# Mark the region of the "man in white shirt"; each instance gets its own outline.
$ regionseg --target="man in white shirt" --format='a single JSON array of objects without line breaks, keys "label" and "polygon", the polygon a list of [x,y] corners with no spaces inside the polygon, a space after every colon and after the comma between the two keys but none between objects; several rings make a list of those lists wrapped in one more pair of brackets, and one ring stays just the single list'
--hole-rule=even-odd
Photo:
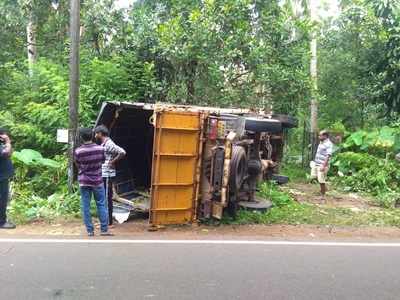
[{"label": "man in white shirt", "polygon": [[333,144],[330,140],[328,131],[324,130],[319,133],[319,137],[320,143],[318,147],[314,161],[310,162],[311,172],[311,179],[317,179],[320,185],[320,189],[322,197],[324,197],[327,191],[326,184],[326,179],[329,168],[329,161],[332,155],[333,149]]},{"label": "man in white shirt", "polygon": [[126,156],[126,151],[114,143],[109,136],[109,131],[104,125],[100,125],[94,129],[95,134],[95,138],[104,148],[105,157],[105,161],[102,167],[102,175],[104,183],[106,198],[108,202],[109,226],[113,226],[113,200],[112,202],[113,194],[113,182],[116,175],[116,163]]}]

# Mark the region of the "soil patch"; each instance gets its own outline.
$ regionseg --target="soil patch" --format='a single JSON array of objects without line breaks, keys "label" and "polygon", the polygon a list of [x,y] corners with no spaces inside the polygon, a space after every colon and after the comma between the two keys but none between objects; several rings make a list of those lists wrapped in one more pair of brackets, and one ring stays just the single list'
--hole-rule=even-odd
[{"label": "soil patch", "polygon": [[319,185],[315,184],[299,183],[290,183],[282,188],[282,189],[291,195],[296,200],[301,203],[310,203],[329,206],[334,207],[340,207],[347,208],[351,209],[355,211],[359,210],[376,209],[378,208],[372,204],[372,198],[369,196],[361,195],[354,193],[346,193],[335,190],[328,186],[328,191],[324,200],[319,193]]},{"label": "soil patch", "polygon": [[[321,226],[311,225],[224,225],[216,226],[198,225],[168,226],[161,228],[155,232],[148,232],[148,223],[144,221],[131,221],[123,224],[118,224],[111,230],[116,236],[111,238],[162,239],[224,239],[279,240],[313,240],[317,241],[324,240],[347,241],[400,241],[400,229],[393,227],[362,227],[358,228],[350,227]],[[73,238],[86,238],[85,230],[82,223],[78,220],[50,223],[44,222],[36,222],[29,224],[19,226],[14,230],[6,230],[0,231],[0,238],[21,237],[39,237],[48,238],[52,237]]]}]

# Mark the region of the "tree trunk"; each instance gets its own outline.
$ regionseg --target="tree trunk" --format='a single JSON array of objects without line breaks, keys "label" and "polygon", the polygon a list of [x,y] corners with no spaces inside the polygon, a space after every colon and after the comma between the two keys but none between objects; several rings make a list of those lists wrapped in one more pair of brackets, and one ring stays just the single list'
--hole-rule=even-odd
[{"label": "tree trunk", "polygon": [[99,33],[95,32],[93,34],[93,45],[97,56],[100,56],[100,46],[99,37]]},{"label": "tree trunk", "polygon": [[186,74],[187,80],[186,78],[187,94],[188,100],[186,101],[190,104],[194,104],[195,86],[195,79],[197,67],[197,61],[195,60],[190,60],[187,67]]},{"label": "tree trunk", "polygon": [[311,132],[317,132],[318,128],[318,103],[317,99],[318,95],[317,72],[317,41],[314,37],[311,41],[311,55],[310,70],[312,87],[311,98],[311,118],[310,122],[311,126]]},{"label": "tree trunk", "polygon": [[29,9],[31,10],[29,13],[27,28],[26,27],[27,35],[27,45],[28,63],[29,73],[31,77],[33,73],[33,65],[36,63],[37,59],[37,55],[36,34],[36,25],[34,21],[34,17],[32,12],[32,8]]},{"label": "tree trunk", "polygon": [[78,118],[79,96],[79,57],[80,35],[80,0],[70,0],[71,5],[70,14],[70,38],[71,42],[70,55],[70,65],[69,88],[69,141],[70,145],[69,152],[68,175],[68,187],[70,192],[73,192],[74,170],[73,156],[77,138]]},{"label": "tree trunk", "polygon": [[[310,45],[311,58],[310,62],[311,88],[311,100],[310,109],[311,113],[310,124],[311,143],[311,147],[312,157],[313,157],[316,151],[317,142],[318,126],[318,94],[317,71],[317,35],[315,29],[314,29],[311,34],[312,35]],[[315,23],[317,20],[317,11],[316,4],[317,0],[310,0],[309,6],[310,8],[310,16],[311,22]]]}]

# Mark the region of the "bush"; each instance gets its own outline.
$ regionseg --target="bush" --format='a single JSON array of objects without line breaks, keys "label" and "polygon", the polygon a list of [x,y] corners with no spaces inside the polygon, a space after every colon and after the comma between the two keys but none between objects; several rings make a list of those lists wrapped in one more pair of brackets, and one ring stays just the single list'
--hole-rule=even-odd
[{"label": "bush", "polygon": [[38,219],[42,219],[51,220],[63,216],[70,216],[75,217],[79,216],[80,208],[80,204],[79,195],[76,193],[69,195],[65,193],[55,193],[47,197],[41,197],[34,194],[32,192],[29,188],[16,185],[15,183],[13,190],[13,199],[10,204],[9,213],[13,220],[18,223],[23,223]]},{"label": "bush", "polygon": [[385,126],[378,129],[364,130],[360,130],[350,134],[340,148],[341,152],[337,152],[333,158],[331,172],[339,174],[334,179],[339,185],[343,186],[345,190],[370,193],[375,196],[375,204],[386,208],[393,207],[395,202],[399,199],[400,191],[399,183],[400,177],[400,172],[398,163],[393,159],[395,155],[400,149],[400,129],[391,127]]},{"label": "bush", "polygon": [[386,192],[380,192],[374,199],[374,204],[385,208],[394,208],[396,203],[400,198],[400,192],[396,191],[390,191]]},{"label": "bush", "polygon": [[62,187],[67,180],[66,176],[67,172],[67,162],[65,158],[61,156],[57,156],[54,160],[41,157],[43,156],[38,152],[31,149],[22,149],[24,150],[14,152],[12,158],[16,169],[15,182],[18,188],[29,190],[32,195],[36,195],[40,197],[46,197],[54,193]]},{"label": "bush", "polygon": [[386,126],[378,129],[368,130],[360,130],[353,133],[347,137],[342,147],[344,149],[347,151],[360,152],[368,153],[372,155],[384,158],[389,154],[395,153],[400,150],[400,132],[398,128],[393,128]]},{"label": "bush", "polygon": [[348,190],[366,192],[376,195],[388,192],[399,190],[398,183],[400,179],[400,172],[398,164],[392,160],[379,158],[366,153],[343,152],[336,155],[333,161],[333,171],[338,173],[339,176],[334,179],[339,183],[345,186]]},{"label": "bush", "polygon": [[67,179],[67,159],[63,156],[56,156],[54,160],[45,158],[37,151],[30,149],[22,149],[24,150],[14,152],[12,158],[16,169],[16,173],[12,188],[12,199],[9,209],[10,215],[16,222],[21,223],[37,219],[52,219],[62,216],[77,216],[80,211],[80,202],[78,193],[68,194],[66,185]]},{"label": "bush", "polygon": [[365,168],[369,168],[376,163],[376,157],[373,156],[366,153],[347,152],[343,152],[336,155],[332,162],[334,167],[336,167],[339,172],[346,175],[353,174]]}]

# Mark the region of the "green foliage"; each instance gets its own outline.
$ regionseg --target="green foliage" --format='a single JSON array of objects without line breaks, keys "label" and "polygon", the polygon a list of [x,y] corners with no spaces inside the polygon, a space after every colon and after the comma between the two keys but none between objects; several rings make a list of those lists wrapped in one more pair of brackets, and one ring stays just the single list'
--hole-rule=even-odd
[{"label": "green foliage", "polygon": [[[316,222],[315,218],[318,214],[313,205],[301,204],[297,202],[287,193],[280,190],[279,186],[271,182],[263,182],[260,187],[260,193],[262,197],[269,200],[273,203],[273,207],[265,213],[253,212],[246,210],[240,210],[236,219],[235,220],[229,219],[224,219],[224,222],[240,224],[302,224],[312,224]],[[320,214],[319,217],[323,217]]]},{"label": "green foliage", "polygon": [[[148,97],[152,97],[155,81],[153,65],[148,63],[138,63],[136,56],[128,55],[124,58],[116,57],[109,60],[101,60],[97,58],[88,61],[83,64],[81,74],[82,78],[81,91],[81,99],[90,106],[90,111],[96,115],[97,109],[104,101],[122,100],[129,101],[148,101]],[[91,114],[91,120],[95,117]]]},{"label": "green foliage", "polygon": [[35,65],[34,75],[31,77],[23,72],[16,70],[10,72],[11,76],[7,80],[5,84],[7,91],[5,98],[5,108],[6,113],[0,115],[0,123],[6,125],[10,129],[15,148],[19,149],[26,148],[37,149],[41,152],[47,155],[52,155],[61,151],[63,147],[59,144],[55,143],[56,129],[67,127],[67,118],[65,111],[67,100],[67,94],[68,82],[66,79],[67,74],[65,70],[56,65],[46,61],[42,61]]},{"label": "green foliage", "polygon": [[329,132],[333,134],[340,134],[344,135],[347,131],[345,126],[342,122],[338,121],[336,121],[336,122],[329,126]]},{"label": "green foliage", "polygon": [[[334,179],[348,190],[372,193],[374,195],[378,195],[382,198],[390,196],[390,193],[400,191],[398,183],[400,179],[400,170],[398,164],[394,160],[380,158],[366,153],[344,152],[338,154],[333,161],[334,171],[340,175]],[[385,192],[389,194],[384,196]],[[387,202],[385,199],[383,202]]]},{"label": "green foliage", "polygon": [[293,203],[293,199],[287,194],[282,192],[278,189],[277,185],[272,182],[265,182],[261,184],[260,188],[260,192],[263,197],[272,201],[273,205],[277,207],[282,207]]},{"label": "green foliage", "polygon": [[78,217],[80,212],[80,201],[78,193],[71,194],[69,195],[65,193],[54,193],[47,197],[42,197],[32,194],[32,190],[25,188],[15,188],[13,195],[14,200],[10,202],[9,213],[11,218],[18,223],[24,223],[39,219],[51,220],[60,217]]},{"label": "green foliage", "polygon": [[381,207],[387,208],[391,208],[395,207],[396,203],[400,200],[400,192],[398,191],[384,191],[384,192],[377,193],[379,194],[374,198],[374,204]]},{"label": "green foliage", "polygon": [[13,181],[12,190],[12,200],[9,208],[11,217],[18,223],[22,223],[43,218],[49,220],[63,216],[75,216],[79,215],[80,209],[79,193],[67,194],[66,183],[67,165],[65,157],[60,156],[56,156],[54,160],[43,158],[39,152],[29,149],[24,149],[19,152],[14,152],[13,159],[16,169],[16,175]]},{"label": "green foliage", "polygon": [[[29,76],[25,71],[15,70],[12,65],[6,68],[10,75],[4,82],[5,88],[3,92],[4,113],[0,114],[0,124],[10,129],[15,148],[19,149],[26,148],[36,149],[48,156],[52,156],[65,150],[63,145],[55,142],[57,128],[67,128],[68,124],[67,112],[68,94],[68,72],[66,68],[47,60],[42,59],[35,66],[33,75]],[[101,60],[97,58],[87,59],[84,55],[81,67],[80,120],[83,127],[92,125],[102,102],[110,100],[143,100],[152,92],[153,70],[150,65],[144,64],[132,69],[120,59]]]},{"label": "green foliage", "polygon": [[13,154],[12,158],[16,161],[20,163],[21,163],[27,167],[36,166],[40,167],[42,166],[52,168],[59,168],[61,164],[54,160],[46,158],[43,158],[41,154],[38,152],[34,150],[30,149],[23,149],[19,152],[20,151],[15,151]]},{"label": "green foliage", "polygon": [[398,128],[393,128],[385,126],[379,129],[367,130],[360,130],[353,133],[348,136],[342,146],[346,151],[360,151],[365,152],[382,157],[386,157],[388,153],[394,153],[400,150],[400,132]]},{"label": "green foliage", "polygon": [[67,177],[67,165],[65,157],[61,156],[56,156],[54,160],[52,159],[43,158],[39,152],[29,149],[24,149],[19,152],[14,152],[13,157],[12,157],[16,170],[15,183],[18,188],[30,190],[33,194],[38,195],[43,198],[63,189],[64,189]]},{"label": "green foliage", "polygon": [[37,151],[30,149],[21,149],[23,150],[14,152],[12,158],[16,168],[16,175],[13,182],[12,195],[12,200],[9,208],[11,216],[14,220],[20,223],[42,218],[51,219],[61,216],[76,216],[79,212],[79,199],[76,193],[68,195],[65,187],[66,179],[66,159],[58,155],[54,160],[45,158]]},{"label": "green foliage", "polygon": [[384,51],[385,55],[379,56],[377,62],[375,72],[378,79],[374,87],[376,90],[375,96],[373,100],[378,103],[383,103],[386,108],[386,115],[390,115],[391,112],[400,113],[400,72],[399,68],[400,60],[400,18],[399,20],[400,5],[399,1],[394,1],[380,0],[378,1],[368,1],[376,17],[382,25],[383,30],[386,34],[386,38],[384,41]]},{"label": "green foliage", "polygon": [[400,211],[394,208],[375,210],[370,210],[354,212],[346,208],[322,208],[315,205],[294,203],[294,204],[286,206],[282,208],[273,208],[265,213],[261,213],[246,211],[240,211],[238,218],[235,220],[230,220],[230,223],[239,224],[284,224],[295,225],[306,224],[332,226],[381,226],[385,227],[392,226],[400,227]]},{"label": "green foliage", "polygon": [[371,155],[364,153],[344,152],[337,155],[332,162],[333,166],[337,167],[338,171],[344,174],[349,174],[357,172],[365,168],[372,166],[375,162],[375,157]]},{"label": "green foliage", "polygon": [[[161,1],[156,5],[150,1],[141,1],[136,4],[128,21],[129,34],[125,38],[132,48],[138,49],[139,57],[153,63],[159,83],[157,87],[157,99],[180,103],[226,106],[249,106],[264,107],[267,103],[274,102],[278,111],[296,110],[306,94],[308,88],[307,69],[303,62],[309,53],[306,49],[307,42],[307,22],[296,22],[287,17],[286,12],[279,6],[278,1],[259,2],[255,5],[246,0],[237,1],[225,0],[223,1],[187,1],[177,2]],[[292,33],[294,28],[301,33],[297,40],[293,40]]]},{"label": "green foliage", "polygon": [[304,181],[303,182],[307,180],[307,175],[308,175],[306,170],[300,166],[301,161],[296,161],[298,162],[287,163],[289,162],[284,162],[282,168],[281,166],[280,174],[287,176],[288,176],[290,181],[300,182]]},{"label": "green foliage", "polygon": [[263,185],[262,193],[265,197],[269,197],[276,205],[264,213],[245,210],[241,210],[235,220],[231,219],[224,219],[224,223],[237,224],[285,224],[296,225],[305,224],[335,226],[400,226],[400,211],[397,209],[393,209],[393,205],[396,200],[400,198],[398,193],[387,193],[377,196],[376,204],[385,208],[378,209],[373,209],[355,212],[347,208],[323,207],[306,203],[299,203],[292,199],[290,195],[282,191],[276,186],[265,185]]},{"label": "green foliage", "polygon": [[400,177],[399,163],[394,160],[394,156],[399,150],[399,140],[400,132],[397,127],[392,127],[384,126],[380,128],[365,130],[359,130],[349,134],[344,143],[340,146],[340,150],[333,158],[331,172],[336,175],[332,177],[337,184],[348,191],[353,191],[370,193],[375,196],[375,203],[380,206],[388,208],[393,206],[399,197],[400,189],[399,183]]},{"label": "green foliage", "polygon": [[387,109],[391,107],[390,92],[395,90],[397,85],[396,79],[392,77],[396,62],[393,51],[397,44],[392,42],[398,34],[391,27],[396,27],[395,21],[391,26],[386,25],[376,12],[374,5],[379,5],[398,2],[385,0],[367,1],[350,1],[342,5],[342,10],[339,17],[326,20],[322,29],[321,41],[319,49],[319,85],[321,89],[321,94],[325,96],[321,102],[321,113],[322,119],[331,123],[338,121],[342,122],[348,128],[353,130],[368,125],[375,125],[388,123],[382,117]]}]

